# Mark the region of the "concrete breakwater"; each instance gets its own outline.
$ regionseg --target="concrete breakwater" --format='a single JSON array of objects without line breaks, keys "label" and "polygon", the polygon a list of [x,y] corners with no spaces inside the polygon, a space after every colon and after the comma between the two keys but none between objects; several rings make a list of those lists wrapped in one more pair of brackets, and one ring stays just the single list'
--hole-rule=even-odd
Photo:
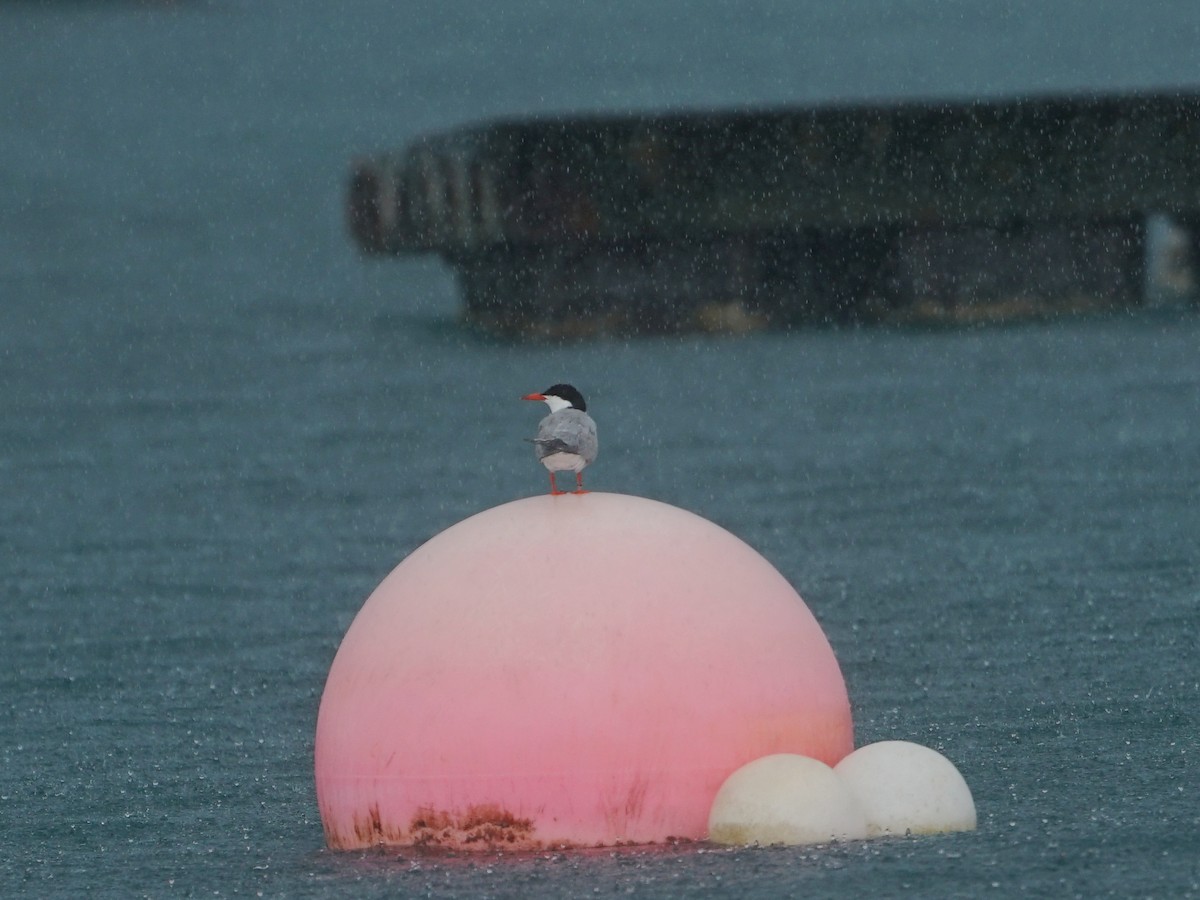
[{"label": "concrete breakwater", "polygon": [[469,319],[505,333],[645,332],[911,319],[963,322],[1136,305],[1146,300],[1147,219],[1166,215],[1180,227],[1179,265],[1187,268],[1200,246],[1200,93],[1171,93],[839,105],[749,111],[565,117],[475,124],[418,139],[398,152],[360,159],[352,165],[348,198],[349,227],[358,245],[372,254],[437,253],[457,272]]}]

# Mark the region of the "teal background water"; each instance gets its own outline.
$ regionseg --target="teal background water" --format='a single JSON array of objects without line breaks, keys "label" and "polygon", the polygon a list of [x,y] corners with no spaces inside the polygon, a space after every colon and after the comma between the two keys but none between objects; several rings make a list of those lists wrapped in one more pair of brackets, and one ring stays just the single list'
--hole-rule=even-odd
[{"label": "teal background water", "polygon": [[[342,229],[345,172],[353,154],[394,147],[425,130],[496,116],[588,109],[686,108],[907,96],[961,96],[1200,85],[1200,9],[1185,4],[920,2],[508,4],[502,12],[464,3],[6,3],[0,6],[0,890],[6,896],[902,896],[1194,896],[1200,892],[1197,630],[1200,595],[1200,321],[1189,307],[980,331],[814,331],[733,338],[682,337],[556,345],[499,343],[460,328],[450,275],[434,261],[362,261]],[[933,746],[957,763],[976,795],[980,829],[970,834],[813,848],[742,850],[688,847],[458,859],[397,852],[333,854],[324,849],[310,769],[317,702],[337,644],[368,592],[414,546],[467,514],[545,488],[525,441],[538,416],[515,398],[564,378],[584,388],[601,429],[603,455],[588,477],[593,488],[652,496],[714,519],[760,549],[800,591],[826,629],[847,677],[860,743],[897,738]]]}]

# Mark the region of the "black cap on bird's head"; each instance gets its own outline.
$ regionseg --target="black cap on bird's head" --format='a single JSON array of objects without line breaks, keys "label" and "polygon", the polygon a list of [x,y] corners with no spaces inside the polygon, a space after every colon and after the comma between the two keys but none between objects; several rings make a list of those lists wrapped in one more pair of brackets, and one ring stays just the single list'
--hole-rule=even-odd
[{"label": "black cap on bird's head", "polygon": [[554,385],[542,392],[544,395],[557,397],[570,403],[576,409],[582,411],[586,411],[586,403],[581,393],[572,385],[559,383]]},{"label": "black cap on bird's head", "polygon": [[530,394],[522,399],[543,400],[548,397],[556,397],[570,404],[570,406],[580,411],[586,411],[586,403],[581,393],[573,385],[558,383],[538,394]]}]

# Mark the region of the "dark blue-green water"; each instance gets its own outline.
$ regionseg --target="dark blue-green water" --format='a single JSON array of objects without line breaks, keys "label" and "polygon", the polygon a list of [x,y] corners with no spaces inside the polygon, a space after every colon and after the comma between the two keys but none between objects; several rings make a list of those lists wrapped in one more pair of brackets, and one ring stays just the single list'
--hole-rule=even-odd
[{"label": "dark blue-green water", "polygon": [[[1195,896],[1200,893],[1200,316],[1186,308],[977,331],[818,331],[724,339],[687,338],[553,345],[500,344],[462,330],[448,273],[432,262],[363,262],[343,233],[341,202],[350,157],[392,147],[427,129],[494,116],[565,110],[762,104],[829,99],[1200,85],[1200,6],[1169,2],[971,2],[495,4],[362,2],[2,3],[0,8],[0,896],[363,896],[370,897]],[[975,833],[812,848],[725,851],[701,846],[472,859],[324,850],[311,773],[316,707],[337,643],[369,591],[419,542],[473,512],[546,487],[525,440],[540,415],[515,398],[564,378],[582,386],[600,425],[603,451],[589,485],[662,499],[714,519],[760,549],[799,590],[825,627],[847,677],[860,743],[897,738],[934,746],[959,765],[977,800]]]}]

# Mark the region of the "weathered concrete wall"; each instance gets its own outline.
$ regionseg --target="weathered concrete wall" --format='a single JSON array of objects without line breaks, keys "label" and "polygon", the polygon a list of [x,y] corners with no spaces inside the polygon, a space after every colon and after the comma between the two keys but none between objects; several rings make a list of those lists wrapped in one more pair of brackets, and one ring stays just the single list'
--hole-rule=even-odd
[{"label": "weathered concrete wall", "polygon": [[1018,310],[1133,303],[1140,299],[1145,216],[1160,211],[1192,225],[1200,221],[1200,94],[847,106],[749,112],[502,122],[433,135],[394,155],[359,161],[352,182],[349,220],[360,245],[374,253],[438,252],[460,271],[469,311],[498,326],[533,317],[551,321],[603,316],[655,328],[686,327],[702,311],[736,305],[753,321],[870,318],[929,308],[972,319],[971,307]]}]

